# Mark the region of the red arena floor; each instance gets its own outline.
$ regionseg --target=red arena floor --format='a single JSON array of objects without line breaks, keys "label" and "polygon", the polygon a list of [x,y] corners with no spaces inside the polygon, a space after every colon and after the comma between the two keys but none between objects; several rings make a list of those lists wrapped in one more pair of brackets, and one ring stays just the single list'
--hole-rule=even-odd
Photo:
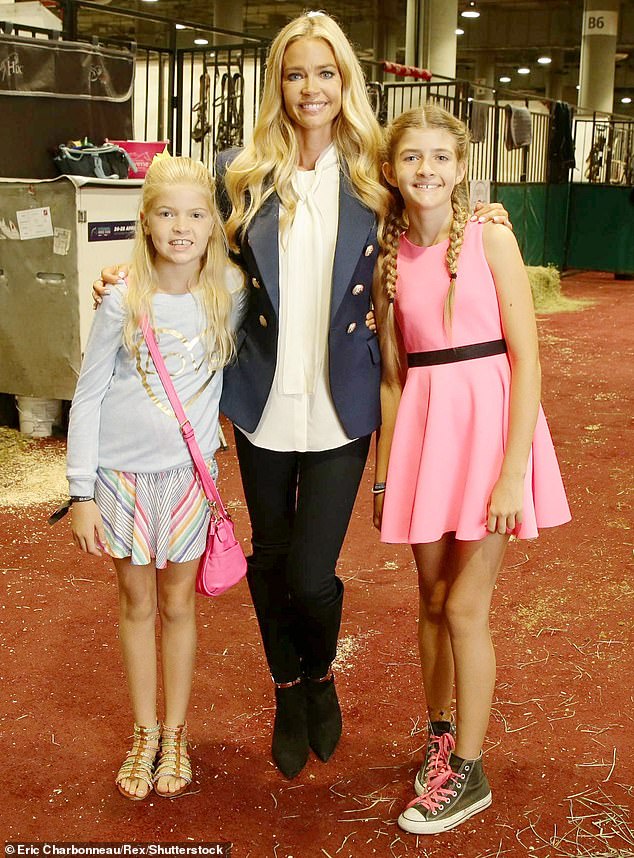
[{"label": "red arena floor", "polygon": [[[424,738],[424,709],[416,644],[417,587],[409,548],[381,545],[371,525],[371,468],[367,470],[338,569],[347,590],[339,658],[338,684],[344,717],[344,738],[327,766],[313,757],[295,782],[284,781],[269,757],[273,695],[245,582],[217,600],[199,599],[199,654],[190,722],[195,779],[190,792],[175,800],[125,801],[112,784],[129,743],[131,720],[118,650],[115,584],[110,562],[80,555],[72,546],[67,521],[51,530],[45,521],[56,500],[10,502],[16,476],[10,462],[0,469],[3,596],[1,601],[2,685],[2,830],[5,841],[232,842],[234,858],[363,858],[381,856],[493,858],[513,856],[634,856],[634,673],[633,662],[634,568],[632,418],[634,411],[634,283],[603,275],[582,274],[565,278],[566,295],[594,299],[586,309],[540,317],[544,401],[575,520],[533,541],[512,544],[494,598],[492,625],[498,659],[498,681],[486,752],[486,768],[493,792],[492,807],[449,834],[429,839],[402,833],[394,821],[408,799]],[[219,455],[223,495],[234,504],[238,533],[247,541],[248,526],[233,449]],[[62,458],[63,441],[34,442],[29,449]]]}]

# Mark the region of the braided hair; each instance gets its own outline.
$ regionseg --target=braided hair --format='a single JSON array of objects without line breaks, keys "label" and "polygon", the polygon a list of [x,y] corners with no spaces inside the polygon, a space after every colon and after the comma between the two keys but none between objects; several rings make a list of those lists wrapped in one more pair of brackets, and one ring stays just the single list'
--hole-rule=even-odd
[{"label": "braided hair", "polygon": [[393,208],[381,222],[379,228],[379,236],[382,249],[380,264],[381,285],[387,298],[386,316],[381,320],[378,331],[385,377],[390,379],[403,378],[405,369],[401,362],[399,344],[399,333],[395,318],[394,301],[396,293],[397,269],[397,256],[401,236],[408,226],[407,216],[401,195],[397,189],[393,195]]},{"label": "braided hair", "polygon": [[449,242],[446,255],[446,264],[450,277],[450,284],[445,301],[444,316],[446,329],[451,328],[459,256],[464,239],[464,231],[469,215],[469,199],[468,182],[465,174],[463,180],[455,186],[451,198],[453,214],[449,237]]},{"label": "braided hair", "polygon": [[[438,129],[447,131],[454,140],[456,156],[459,162],[466,163],[468,158],[469,137],[466,125],[439,105],[431,103],[422,107],[408,110],[395,119],[386,131],[381,161],[393,164],[397,147],[404,133],[410,129]],[[382,180],[391,193],[391,209],[382,222],[380,236],[383,253],[382,262],[382,285],[390,305],[387,316],[388,330],[394,328],[393,313],[393,304],[396,293],[397,267],[397,254],[401,234],[407,229],[408,223],[404,202],[399,190],[391,185],[383,178]],[[455,297],[455,286],[460,252],[464,238],[464,231],[469,215],[469,192],[466,171],[465,176],[453,189],[451,200],[453,213],[445,262],[450,281],[445,301],[444,320],[446,330],[450,331]],[[390,358],[390,351],[395,350],[395,345],[390,349],[388,342],[386,350],[389,362],[398,364],[398,357]]]}]

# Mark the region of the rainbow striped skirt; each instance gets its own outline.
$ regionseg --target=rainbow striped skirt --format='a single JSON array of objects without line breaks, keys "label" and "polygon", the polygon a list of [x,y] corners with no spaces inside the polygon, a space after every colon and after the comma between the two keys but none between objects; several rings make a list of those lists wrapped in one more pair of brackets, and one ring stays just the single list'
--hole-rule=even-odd
[{"label": "rainbow striped skirt", "polygon": [[[106,538],[106,550],[112,556],[118,558],[130,557],[133,565],[146,565],[154,562],[158,569],[165,568],[168,561],[178,563],[196,559],[204,553],[210,515],[204,492],[193,467],[189,466],[153,473],[135,473],[99,468],[95,485],[95,499],[102,515]],[[215,481],[218,471],[217,464],[213,459],[209,464],[210,472]]]}]

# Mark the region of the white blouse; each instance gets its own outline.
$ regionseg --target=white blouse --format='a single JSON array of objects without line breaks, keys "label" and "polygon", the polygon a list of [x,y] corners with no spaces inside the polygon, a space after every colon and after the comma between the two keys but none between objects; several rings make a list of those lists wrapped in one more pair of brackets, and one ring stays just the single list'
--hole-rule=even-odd
[{"label": "white blouse", "polygon": [[280,300],[277,363],[270,393],[258,426],[253,433],[243,432],[255,446],[277,451],[315,452],[336,448],[350,442],[336,413],[329,388],[328,341],[333,268],[338,228],[340,171],[336,149],[332,143],[320,156],[313,171],[296,171],[292,181],[298,200],[294,221],[279,237]]}]

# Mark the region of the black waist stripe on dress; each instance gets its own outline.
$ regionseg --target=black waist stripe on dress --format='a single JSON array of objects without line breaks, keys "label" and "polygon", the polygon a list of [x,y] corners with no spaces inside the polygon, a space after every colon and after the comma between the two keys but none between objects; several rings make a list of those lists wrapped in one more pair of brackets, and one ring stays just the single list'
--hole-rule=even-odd
[{"label": "black waist stripe on dress", "polygon": [[502,339],[444,349],[412,353],[407,353],[408,368],[438,365],[486,357],[506,353],[507,349],[506,341]]}]

